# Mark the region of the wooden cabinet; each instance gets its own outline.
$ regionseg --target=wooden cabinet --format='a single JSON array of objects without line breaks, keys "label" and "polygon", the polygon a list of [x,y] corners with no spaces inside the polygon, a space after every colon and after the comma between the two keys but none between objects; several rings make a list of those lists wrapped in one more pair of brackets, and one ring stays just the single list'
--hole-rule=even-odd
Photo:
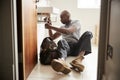
[{"label": "wooden cabinet", "polygon": [[31,0],[17,0],[17,18],[18,34],[18,43],[19,59],[19,72],[20,80],[26,80],[29,75],[36,64],[37,62],[37,15],[36,10],[35,1]]}]

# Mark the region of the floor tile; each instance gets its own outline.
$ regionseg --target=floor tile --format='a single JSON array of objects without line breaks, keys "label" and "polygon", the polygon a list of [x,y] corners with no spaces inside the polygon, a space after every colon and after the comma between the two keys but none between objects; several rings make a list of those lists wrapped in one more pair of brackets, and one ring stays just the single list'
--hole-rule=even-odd
[{"label": "floor tile", "polygon": [[[29,76],[27,80],[97,80],[97,64],[98,50],[97,46],[93,45],[92,48],[92,53],[86,56],[85,57],[85,58],[82,63],[84,64],[85,68],[86,69],[82,72],[80,73],[78,73],[74,71],[70,71],[72,72],[67,75],[60,73],[54,71],[50,65],[46,66],[47,65],[41,65],[40,63],[36,64],[35,68],[33,70]],[[68,57],[66,60],[66,61],[69,66],[69,62],[70,62],[74,59],[76,58],[74,57]]]}]

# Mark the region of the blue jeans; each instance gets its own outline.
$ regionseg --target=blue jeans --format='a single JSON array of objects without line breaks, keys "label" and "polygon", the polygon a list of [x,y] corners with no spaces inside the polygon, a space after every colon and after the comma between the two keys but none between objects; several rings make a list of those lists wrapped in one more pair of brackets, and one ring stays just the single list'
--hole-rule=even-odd
[{"label": "blue jeans", "polygon": [[90,52],[91,54],[91,40],[93,36],[91,32],[89,31],[87,31],[84,33],[83,34],[78,41],[77,38],[75,42],[75,40],[71,41],[69,41],[69,42],[64,39],[63,39],[58,42],[58,46],[57,50],[60,55],[60,57],[65,58],[68,56],[78,56],[81,51],[85,51],[85,55],[89,54]]}]

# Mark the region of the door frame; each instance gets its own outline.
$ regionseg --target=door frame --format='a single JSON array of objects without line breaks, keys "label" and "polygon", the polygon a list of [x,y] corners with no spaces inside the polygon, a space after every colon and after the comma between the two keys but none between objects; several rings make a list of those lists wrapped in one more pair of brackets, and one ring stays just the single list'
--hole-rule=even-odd
[{"label": "door frame", "polygon": [[0,57],[0,65],[1,63],[0,70],[0,79],[5,80],[18,80],[18,57],[17,42],[17,28],[16,30],[17,26],[16,13],[17,13],[16,10],[16,0],[1,0],[0,3],[0,11],[1,9],[0,18],[0,22],[1,20],[0,25],[0,54],[1,52]]},{"label": "door frame", "polygon": [[[108,0],[101,0],[101,6],[100,21],[100,25],[99,38],[99,42],[98,46],[99,44],[98,49],[98,67],[97,71],[98,69],[97,76],[97,80],[102,80],[102,77],[104,73],[105,58],[105,54],[107,47],[107,43],[106,45],[107,39],[107,28],[108,30],[107,25],[107,10]],[[16,31],[17,33],[16,27],[17,23],[16,20],[17,22],[16,17],[16,0],[12,0],[13,2],[12,1],[13,7],[12,5],[13,15],[11,16],[15,17],[13,19],[13,24],[14,28],[13,29],[14,45],[13,50],[14,48],[14,54],[13,55],[15,63],[14,61],[15,65],[14,68],[14,72],[15,72],[13,75],[15,74],[15,78],[17,78],[14,80],[18,80],[18,64],[17,66],[18,62],[18,59],[17,50],[18,52],[17,47],[17,38]]]},{"label": "door frame", "polygon": [[105,72],[104,73],[105,69],[105,62],[107,49],[108,31],[109,30],[108,25],[109,23],[108,22],[109,18],[107,17],[109,17],[108,12],[109,14],[108,6],[109,8],[108,1],[110,0],[101,0],[101,7],[100,20],[100,24],[99,39],[98,54],[98,61],[97,76],[97,80],[102,80],[103,76]]},{"label": "door frame", "polygon": [[16,0],[11,0],[11,17],[12,27],[13,25],[12,30],[12,40],[13,48],[12,46],[13,54],[13,80],[19,80],[18,71],[18,49],[17,45],[18,47],[17,42],[17,8],[16,4],[17,6]]}]

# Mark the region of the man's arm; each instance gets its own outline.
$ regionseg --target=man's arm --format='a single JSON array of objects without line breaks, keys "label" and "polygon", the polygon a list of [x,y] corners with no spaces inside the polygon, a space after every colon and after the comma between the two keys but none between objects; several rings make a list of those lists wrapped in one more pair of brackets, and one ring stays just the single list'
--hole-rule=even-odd
[{"label": "man's arm", "polygon": [[57,32],[53,34],[51,29],[49,29],[49,35],[53,40],[61,36],[61,33]]},{"label": "man's arm", "polygon": [[53,35],[52,30],[50,29],[47,31],[49,32],[49,36],[52,37]]},{"label": "man's arm", "polygon": [[47,29],[51,29],[57,31],[58,33],[69,34],[70,34],[76,31],[76,28],[75,27],[65,28],[59,28],[52,26],[48,24],[45,24],[45,28]]},{"label": "man's arm", "polygon": [[[59,37],[61,34],[57,32],[53,34],[52,30],[50,28],[49,31],[48,29],[49,35],[53,40]],[[45,19],[44,17],[44,21],[47,22],[45,23],[51,25],[52,24],[50,19],[51,18],[47,17]]]}]

